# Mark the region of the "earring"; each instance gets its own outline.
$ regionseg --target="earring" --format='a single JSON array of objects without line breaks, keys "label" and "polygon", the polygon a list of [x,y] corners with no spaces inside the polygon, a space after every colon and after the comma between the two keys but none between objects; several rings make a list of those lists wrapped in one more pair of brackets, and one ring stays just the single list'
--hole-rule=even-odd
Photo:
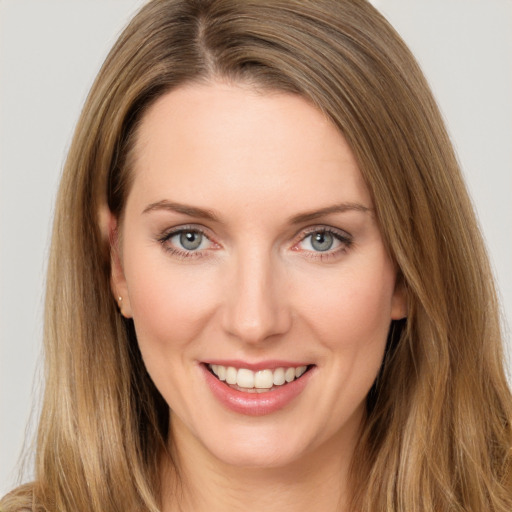
[{"label": "earring", "polygon": [[122,306],[123,306],[122,300],[122,296],[118,296],[117,298],[118,302],[118,309],[122,316],[123,313],[122,309],[123,310]]}]

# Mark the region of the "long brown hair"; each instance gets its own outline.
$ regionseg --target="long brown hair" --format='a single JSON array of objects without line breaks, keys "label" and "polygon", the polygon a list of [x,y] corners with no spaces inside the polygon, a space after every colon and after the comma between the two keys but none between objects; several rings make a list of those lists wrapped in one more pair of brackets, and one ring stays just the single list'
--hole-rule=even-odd
[{"label": "long brown hair", "polygon": [[1,510],[96,511],[158,510],[159,488],[158,460],[168,441],[168,408],[144,369],[130,321],[122,321],[110,290],[110,245],[104,223],[106,209],[120,217],[130,189],[130,154],[143,113],[160,95],[182,84],[219,78],[304,96],[328,116],[348,141],[372,195],[381,231],[408,294],[408,320],[392,324],[383,366],[367,400],[367,417],[352,463],[353,511],[480,511],[509,512],[512,508],[512,403],[504,372],[498,308],[487,256],[446,130],[422,73],[400,37],[369,3],[359,0],[156,0],[148,3],[123,32],[105,62],[85,104],[67,160],[57,202],[48,277],[45,325],[46,389],[38,436],[35,482],[15,491],[0,502]]}]

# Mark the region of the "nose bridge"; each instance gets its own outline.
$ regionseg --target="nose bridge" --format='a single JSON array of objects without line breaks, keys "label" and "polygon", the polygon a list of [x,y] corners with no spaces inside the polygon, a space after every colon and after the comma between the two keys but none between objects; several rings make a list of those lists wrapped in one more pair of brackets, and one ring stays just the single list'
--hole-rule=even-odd
[{"label": "nose bridge", "polygon": [[289,328],[291,318],[289,312],[283,285],[283,275],[278,262],[271,252],[257,247],[250,247],[238,252],[234,268],[228,283],[229,288],[226,292],[227,300],[225,315],[225,330],[246,343],[257,343],[275,335],[282,334]]}]

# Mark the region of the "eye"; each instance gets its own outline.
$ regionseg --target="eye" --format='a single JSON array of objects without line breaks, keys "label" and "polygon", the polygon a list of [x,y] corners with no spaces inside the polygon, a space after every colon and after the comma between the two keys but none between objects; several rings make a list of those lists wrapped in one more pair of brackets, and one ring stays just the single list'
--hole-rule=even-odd
[{"label": "eye", "polygon": [[320,257],[325,252],[325,256],[330,255],[335,255],[348,249],[352,243],[352,238],[349,234],[336,230],[333,228],[314,228],[304,234],[303,234],[301,239],[295,247],[298,250],[305,251],[313,255],[317,252]]},{"label": "eye", "polygon": [[197,257],[206,255],[205,251],[218,247],[201,229],[194,227],[188,227],[184,226],[166,232],[159,237],[158,240],[166,251],[176,256],[185,258],[195,256]]}]

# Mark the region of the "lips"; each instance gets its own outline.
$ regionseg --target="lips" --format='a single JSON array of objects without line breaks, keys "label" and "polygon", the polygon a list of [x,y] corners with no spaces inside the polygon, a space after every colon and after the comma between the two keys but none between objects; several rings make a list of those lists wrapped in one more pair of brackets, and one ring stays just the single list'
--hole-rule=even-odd
[{"label": "lips", "polygon": [[200,365],[203,370],[207,383],[213,395],[224,406],[237,413],[254,416],[259,416],[273,413],[285,407],[300,395],[315,372],[316,365],[276,363],[270,363],[258,365],[252,365],[252,369],[246,364],[211,362]]}]

